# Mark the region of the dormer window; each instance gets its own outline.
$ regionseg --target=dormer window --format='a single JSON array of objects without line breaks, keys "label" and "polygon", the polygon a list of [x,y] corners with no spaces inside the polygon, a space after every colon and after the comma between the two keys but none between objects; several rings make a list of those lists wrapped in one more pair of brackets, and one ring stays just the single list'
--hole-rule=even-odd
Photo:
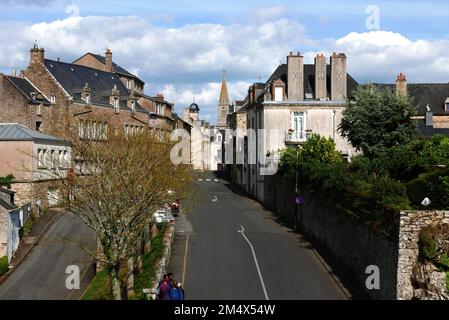
[{"label": "dormer window", "polygon": [[86,94],[85,99],[87,105],[90,105],[91,101],[91,97],[90,94]]},{"label": "dormer window", "polygon": [[278,79],[278,80],[274,82],[273,86],[274,96],[274,101],[276,102],[280,102],[284,101],[285,84],[284,83],[282,80]]},{"label": "dormer window", "polygon": [[113,104],[115,112],[118,113],[119,113],[120,109],[119,98],[114,98],[113,100]]},{"label": "dormer window", "polygon": [[447,98],[445,102],[445,111],[449,112],[449,98]]},{"label": "dormer window", "polygon": [[134,114],[136,111],[136,101],[132,100],[131,103],[131,109]]}]

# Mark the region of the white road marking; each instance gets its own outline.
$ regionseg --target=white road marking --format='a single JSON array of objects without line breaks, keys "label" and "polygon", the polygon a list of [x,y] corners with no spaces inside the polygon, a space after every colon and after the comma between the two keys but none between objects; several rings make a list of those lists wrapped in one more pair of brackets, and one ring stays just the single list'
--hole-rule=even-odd
[{"label": "white road marking", "polygon": [[241,233],[244,238],[249,245],[251,249],[255,263],[260,280],[264,294],[265,298],[267,301],[270,300],[267,292],[263,277],[261,272],[256,254],[253,246],[249,240],[246,236],[244,232],[245,232],[245,230],[243,226],[241,226],[241,230],[237,232]]},{"label": "white road marking", "polygon": [[214,179],[215,182],[219,182],[219,180],[218,179]]},{"label": "white road marking", "polygon": [[211,179],[206,179],[207,182],[211,182]]},{"label": "white road marking", "polygon": [[204,180],[202,179],[198,179],[199,182],[202,182]]},{"label": "white road marking", "polygon": [[212,201],[213,202],[218,202],[218,198],[216,195]]}]

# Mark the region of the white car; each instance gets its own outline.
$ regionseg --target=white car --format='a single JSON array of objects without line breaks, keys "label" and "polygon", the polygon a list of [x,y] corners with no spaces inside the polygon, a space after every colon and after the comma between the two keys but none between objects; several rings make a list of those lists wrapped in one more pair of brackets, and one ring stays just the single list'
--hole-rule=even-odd
[{"label": "white car", "polygon": [[160,209],[153,214],[153,216],[155,219],[156,223],[165,223],[174,222],[175,220],[169,209]]}]

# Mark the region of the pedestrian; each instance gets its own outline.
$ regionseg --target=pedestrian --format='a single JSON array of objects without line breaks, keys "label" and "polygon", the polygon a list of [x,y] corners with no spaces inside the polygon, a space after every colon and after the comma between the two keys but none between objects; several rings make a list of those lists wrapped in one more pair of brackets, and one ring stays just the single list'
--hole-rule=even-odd
[{"label": "pedestrian", "polygon": [[158,296],[159,300],[170,300],[169,295],[169,294],[171,287],[168,277],[168,276],[162,280],[158,290],[159,292]]},{"label": "pedestrian", "polygon": [[183,294],[182,296],[181,290],[178,286],[178,285],[176,281],[173,281],[173,285],[169,292],[169,299],[172,300],[178,301],[183,300]]},{"label": "pedestrian", "polygon": [[173,287],[174,277],[173,273],[168,273],[167,276],[168,281],[171,287]]},{"label": "pedestrian", "polygon": [[178,287],[180,291],[181,299],[179,300],[185,300],[185,292],[182,286],[182,283],[178,283]]}]

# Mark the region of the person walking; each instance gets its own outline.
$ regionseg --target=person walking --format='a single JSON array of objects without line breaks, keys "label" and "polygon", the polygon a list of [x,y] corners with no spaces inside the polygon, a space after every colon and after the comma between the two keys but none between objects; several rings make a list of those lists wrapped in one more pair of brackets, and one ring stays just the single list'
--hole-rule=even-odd
[{"label": "person walking", "polygon": [[181,299],[179,300],[185,300],[185,292],[182,286],[182,283],[178,283],[178,287],[180,291]]},{"label": "person walking", "polygon": [[169,294],[169,292],[170,294],[171,286],[167,276],[166,278],[163,279],[159,287],[159,296],[158,294],[159,300],[170,300]]},{"label": "person walking", "polygon": [[168,297],[169,295],[169,300],[173,300],[178,301],[183,300],[183,293],[182,295],[181,290],[178,286],[177,282],[175,281],[174,280],[173,285],[169,292]]}]

